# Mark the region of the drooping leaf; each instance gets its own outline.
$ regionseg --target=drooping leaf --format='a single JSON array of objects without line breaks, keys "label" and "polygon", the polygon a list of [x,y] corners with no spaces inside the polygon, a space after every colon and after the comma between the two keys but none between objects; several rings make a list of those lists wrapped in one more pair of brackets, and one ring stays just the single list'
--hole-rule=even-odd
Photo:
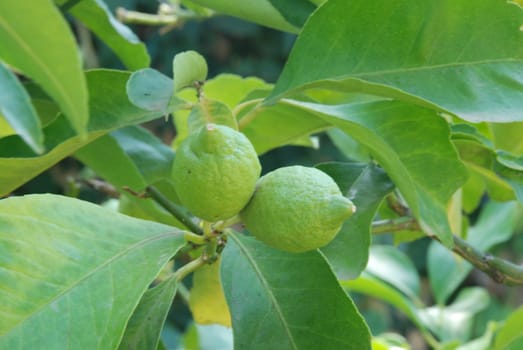
[{"label": "drooping leaf", "polygon": [[231,234],[226,248],[223,253],[221,272],[225,295],[231,311],[235,349],[331,349],[370,349],[370,336],[366,325],[349,297],[340,286],[328,265],[317,251],[300,254],[292,254],[272,249],[257,240],[237,234]]},{"label": "drooping leaf", "polygon": [[189,305],[195,322],[202,325],[216,324],[231,327],[231,316],[225,298],[222,286],[220,274],[221,259],[211,265],[204,266],[195,271],[193,275],[193,286],[190,294]]},{"label": "drooping leaf", "polygon": [[63,349],[71,348],[86,349],[113,349],[117,347],[127,321],[142,295],[163,266],[185,243],[182,232],[169,226],[130,218],[79,200],[53,195],[33,195],[22,197],[13,197],[0,201],[0,245],[2,253],[0,257],[0,297],[4,301],[0,306],[0,349],[24,349],[28,348]]},{"label": "drooping leaf", "polygon": [[446,214],[446,205],[451,196],[466,180],[466,171],[449,139],[449,129],[447,123],[432,111],[397,101],[382,101],[358,104],[332,106],[294,101],[286,101],[305,110],[314,111],[324,120],[350,134],[355,140],[364,145],[383,168],[402,193],[414,214],[418,219],[424,231],[436,235],[448,246],[452,246],[451,233]]},{"label": "drooping leaf", "polygon": [[[131,30],[130,28],[116,19],[107,6],[102,0],[82,0],[74,4],[68,11],[70,13],[79,20],[97,35],[119,58],[129,70],[135,70],[148,67],[150,62],[150,58],[147,52],[147,48]],[[54,0],[59,5],[65,4],[68,0]]]},{"label": "drooping leaf", "polygon": [[176,292],[176,279],[172,276],[151,289],[147,290],[143,295],[139,303],[128,322],[121,342],[118,349],[123,350],[156,349],[159,344],[161,331]]},{"label": "drooping leaf", "polygon": [[[497,203],[493,202],[489,202],[482,211],[480,216],[476,224],[468,229],[467,242],[474,247],[482,251],[486,251],[496,244],[501,243],[507,240],[512,236],[517,215],[517,206],[516,202]],[[447,249],[443,247],[436,242],[432,242],[428,252],[428,271],[431,287],[438,304],[443,305],[449,297],[456,289],[469,273],[472,269],[472,265],[460,257],[454,255]]]},{"label": "drooping leaf", "polygon": [[35,157],[34,153],[29,151],[21,139],[15,136],[10,136],[0,140],[0,166],[3,170],[0,174],[0,195],[6,194],[53,165],[60,160],[97,138],[117,128],[140,123],[157,118],[161,113],[142,110],[132,105],[128,100],[125,90],[125,85],[130,73],[117,71],[103,70],[94,70],[86,73],[90,95],[90,109],[91,117],[88,128],[89,132],[86,140],[76,136],[62,116],[58,118],[44,129],[45,145],[49,152],[39,157]]},{"label": "drooping leaf", "polygon": [[458,340],[462,342],[470,339],[473,322],[473,316],[480,311],[487,307],[490,301],[489,295],[485,289],[478,287],[470,287],[461,290],[459,294],[451,305],[444,307],[440,305],[430,307],[420,311],[419,315],[427,326],[443,341]]},{"label": "drooping leaf", "polygon": [[255,2],[246,2],[242,0],[190,0],[195,3],[204,6],[221,13],[237,17],[269,27],[284,31],[295,33],[299,30],[299,28],[290,23],[282,15],[272,4],[270,0],[259,0]]},{"label": "drooping leaf", "polygon": [[394,186],[383,170],[373,164],[349,163],[323,163],[316,167],[330,175],[336,182],[342,191],[356,205],[356,211],[343,225],[340,231],[333,241],[320,249],[336,273],[338,278],[343,280],[356,278],[367,265],[371,240],[370,233],[370,226],[376,211],[384,196],[390,192]]},{"label": "drooping leaf", "polygon": [[354,1],[330,0],[313,13],[302,30],[285,67],[267,103],[273,103],[284,95],[300,90],[311,88],[335,89],[384,96],[450,112],[468,121],[497,121],[510,122],[523,120],[523,63],[523,36],[519,28],[523,20],[523,13],[517,5],[505,1],[487,0],[480,3],[475,1],[431,0],[426,1],[406,0],[388,2],[361,0]]},{"label": "drooping leaf", "polygon": [[41,130],[41,124],[37,114],[30,101],[30,97],[16,77],[5,65],[0,62],[0,113],[5,119],[14,131],[37,153],[41,153],[44,151],[43,140],[43,134]]},{"label": "drooping leaf", "polygon": [[194,86],[194,83],[206,81],[208,70],[206,61],[204,57],[195,51],[187,51],[176,54],[173,60],[173,80],[174,85],[173,89],[175,94],[184,88]]},{"label": "drooping leaf", "polygon": [[400,310],[423,332],[427,332],[422,319],[418,315],[419,310],[410,298],[392,286],[383,281],[378,278],[364,272],[357,279],[353,280],[342,281],[341,284],[350,291],[357,292],[377,298],[386,302]]},{"label": "drooping leaf", "polygon": [[48,0],[31,1],[1,2],[0,7],[0,59],[15,67],[40,85],[59,105],[76,132],[80,134],[85,134],[89,117],[88,94],[86,83],[74,37],[67,23],[53,3]]},{"label": "drooping leaf", "polygon": [[366,272],[392,285],[397,289],[409,297],[412,301],[420,303],[419,299],[420,291],[420,282],[418,274],[414,265],[410,259],[396,247],[383,245],[372,245],[370,251],[369,262],[366,269]]}]

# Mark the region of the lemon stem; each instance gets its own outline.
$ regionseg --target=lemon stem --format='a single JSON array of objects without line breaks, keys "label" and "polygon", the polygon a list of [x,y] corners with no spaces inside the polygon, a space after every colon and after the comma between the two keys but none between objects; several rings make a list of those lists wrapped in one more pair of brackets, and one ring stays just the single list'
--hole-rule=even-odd
[{"label": "lemon stem", "polygon": [[174,278],[175,278],[177,282],[179,282],[185,278],[188,275],[200,267],[206,264],[207,263],[202,256],[198,258],[179,268],[174,274]]},{"label": "lemon stem", "polygon": [[203,235],[203,230],[183,211],[182,207],[172,202],[165,197],[158,189],[153,186],[148,186],[146,189],[146,193],[154,200],[170,213],[192,232],[198,235]]}]

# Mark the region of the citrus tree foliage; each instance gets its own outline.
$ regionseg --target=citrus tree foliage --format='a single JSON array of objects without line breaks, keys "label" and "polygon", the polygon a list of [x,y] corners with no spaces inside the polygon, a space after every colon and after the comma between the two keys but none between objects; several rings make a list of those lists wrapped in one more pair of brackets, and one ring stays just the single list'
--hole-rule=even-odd
[{"label": "citrus tree foliage", "polygon": [[[482,286],[461,287],[472,271],[480,270],[499,284],[523,285],[523,267],[491,254],[494,247],[512,239],[523,211],[523,11],[518,3],[499,0],[406,0],[390,1],[362,0],[183,0],[161,5],[158,15],[137,14],[135,20],[151,25],[224,14],[297,35],[292,50],[275,85],[257,78],[223,74],[209,78],[206,58],[192,50],[174,56],[170,77],[152,68],[145,44],[124,24],[118,21],[102,0],[1,1],[0,6],[0,310],[0,349],[169,349],[166,321],[175,296],[183,297],[194,321],[178,342],[192,349],[409,349],[409,345],[400,334],[373,334],[360,310],[363,296],[383,301],[405,316],[433,349],[519,349],[523,345],[522,309],[504,312],[505,322],[490,322],[479,335],[473,328],[480,312],[490,306],[493,296]],[[243,216],[262,229],[249,233],[237,215],[248,201],[259,173],[258,156],[287,145],[318,147],[315,135],[324,132],[344,157],[315,167],[332,178],[352,211],[335,224],[338,234],[325,243],[303,252],[286,236],[278,243],[278,232],[302,224],[328,221],[316,205],[325,201],[316,198],[296,209],[284,194],[299,192],[301,179],[291,179],[266,203],[254,206]],[[95,174],[117,199],[118,211],[69,196],[46,194],[14,195],[19,187],[67,157],[73,157]],[[238,138],[250,151],[248,163],[221,155],[192,174],[190,164],[173,168],[177,148],[190,160],[195,148],[212,149],[212,145],[193,145],[199,131],[210,125]],[[70,19],[91,31],[120,58],[123,70],[84,69],[77,38],[70,25]],[[176,138],[168,146],[140,124],[171,115],[176,127]],[[426,262],[428,288],[404,248],[421,239],[430,240]],[[222,204],[235,210],[212,222],[193,216],[206,205],[223,212]],[[373,236],[388,232],[393,244],[372,244]],[[233,191],[250,174],[248,190],[240,196]],[[270,246],[255,238],[271,230]],[[224,150],[231,145],[220,139],[212,144]],[[273,201],[276,211],[262,209]],[[218,187],[219,196],[208,194]]]}]

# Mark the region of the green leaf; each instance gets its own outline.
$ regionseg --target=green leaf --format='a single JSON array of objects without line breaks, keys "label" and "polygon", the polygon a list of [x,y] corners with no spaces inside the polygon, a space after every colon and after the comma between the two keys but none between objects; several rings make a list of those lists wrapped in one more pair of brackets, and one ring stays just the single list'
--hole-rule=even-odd
[{"label": "green leaf", "polygon": [[349,163],[323,163],[316,167],[330,175],[336,182],[344,194],[353,201],[357,209],[355,213],[344,223],[340,231],[333,241],[326,246],[320,249],[336,273],[337,277],[342,280],[356,278],[367,265],[371,240],[370,233],[370,226],[376,211],[384,196],[390,192],[394,186],[383,170],[373,164]]},{"label": "green leaf", "polygon": [[489,293],[484,288],[476,287],[469,287],[461,290],[453,303],[446,307],[436,306],[430,307],[420,311],[419,315],[433,332],[443,341],[447,341],[457,339],[463,342],[470,339],[473,323],[473,316],[480,311],[486,308],[490,301]]},{"label": "green leaf", "polygon": [[[249,99],[249,94],[258,89],[268,89],[271,85],[266,83],[260,79],[252,77],[243,78],[239,76],[230,74],[221,74],[216,77],[207,81],[203,87],[204,96],[209,99],[215,100],[224,103],[232,110],[239,104],[243,102],[247,104],[252,103]],[[188,119],[190,113],[188,110],[175,110],[174,116],[177,132],[177,136],[175,142],[176,147],[189,134]],[[181,90],[177,97],[193,102],[197,102],[197,97],[195,91],[191,89]]]},{"label": "green leaf", "polygon": [[86,73],[90,95],[90,108],[91,118],[89,122],[87,140],[75,135],[62,116],[58,118],[44,129],[45,145],[49,152],[39,157],[35,157],[33,153],[28,151],[24,143],[17,137],[7,137],[0,140],[0,166],[3,170],[0,174],[0,195],[8,193],[38,174],[97,138],[117,128],[140,123],[157,118],[162,114],[158,112],[150,112],[137,108],[130,103],[125,92],[125,85],[130,73],[117,71],[103,70],[94,70]]},{"label": "green leaf", "polygon": [[[523,307],[520,307],[509,316],[506,320],[504,326],[500,330],[496,336],[494,346],[494,350],[505,350],[514,344],[523,342],[523,332],[521,326],[523,322]],[[514,349],[518,349],[515,346]]]},{"label": "green leaf", "polygon": [[303,26],[310,15],[316,8],[309,0],[269,0],[272,5],[276,8],[286,21],[299,28]]},{"label": "green leaf", "polygon": [[0,320],[0,349],[64,349],[68,348],[89,349],[113,349],[118,345],[128,319],[148,286],[166,263],[185,243],[182,232],[168,226],[130,218],[79,200],[53,195],[33,195],[22,197],[13,197],[0,201],[0,245],[2,252],[0,256],[0,298],[4,301],[0,307],[3,316]]},{"label": "green leaf", "polygon": [[371,154],[384,169],[403,195],[425,232],[436,235],[449,247],[453,244],[446,212],[446,205],[451,196],[466,181],[466,171],[449,139],[449,129],[447,123],[432,111],[397,101],[382,101],[358,104],[331,106],[295,101],[286,101],[307,111],[316,111],[322,119],[341,129],[367,148]]},{"label": "green leaf", "polygon": [[84,135],[86,131],[89,116],[87,87],[74,37],[67,23],[50,0],[39,0],[35,2],[33,1],[0,2],[0,9],[0,59],[15,67],[34,80],[56,101],[77,133]]},{"label": "green leaf", "polygon": [[238,126],[235,118],[228,106],[221,102],[205,98],[200,101],[191,111],[188,118],[188,125],[189,133],[192,133],[198,130],[203,126],[210,123],[213,123],[227,126],[238,131]]},{"label": "green leaf", "polygon": [[241,18],[245,20],[250,21],[269,27],[276,29],[293,33],[298,32],[299,28],[298,28],[287,21],[277,9],[273,6],[269,0],[259,0],[255,2],[246,2],[243,0],[190,0],[195,3],[207,7],[224,14]]},{"label": "green leaf", "polygon": [[364,273],[354,280],[349,280],[341,282],[342,286],[353,292],[357,292],[377,298],[390,304],[405,314],[423,333],[427,332],[422,319],[418,315],[419,310],[410,298],[405,295],[392,286],[377,278],[364,272]]},{"label": "green leaf", "polygon": [[130,318],[119,346],[120,350],[133,349],[155,349],[159,346],[159,342],[161,331],[174,297],[176,290],[176,279],[172,276],[154,287],[146,291]]},{"label": "green leaf", "polygon": [[291,144],[298,139],[316,132],[322,131],[329,127],[329,123],[319,117],[314,111],[298,107],[291,104],[286,101],[281,102],[268,108],[256,108],[241,116],[238,123],[241,131],[247,136],[254,146],[257,153],[262,154],[270,150],[284,145]]},{"label": "green leaf", "polygon": [[158,138],[142,127],[136,126],[128,126],[114,131],[83,148],[75,154],[78,158],[116,186],[128,186],[138,191],[143,189],[146,185],[150,185],[158,181],[171,178],[171,172],[174,153],[171,148],[162,143]]},{"label": "green leaf", "polygon": [[484,186],[493,200],[500,201],[507,201],[515,198],[514,191],[508,182],[496,173],[494,169],[495,153],[491,148],[477,141],[471,140],[458,139],[453,141],[460,155],[460,159],[466,164],[469,174],[473,177],[479,177],[484,181]]},{"label": "green leaf", "polygon": [[156,70],[150,68],[146,68],[135,72],[131,75],[126,85],[126,89],[129,99],[134,106],[150,111],[157,111],[166,114],[170,112],[169,108],[181,102],[180,100],[173,95],[173,82],[170,78]]},{"label": "green leaf", "polygon": [[[480,216],[476,224],[468,230],[467,238],[467,242],[474,247],[482,251],[486,251],[495,245],[506,241],[512,236],[517,218],[517,203],[513,202],[499,203],[489,202],[482,211]],[[443,305],[450,296],[462,282],[472,269],[472,265],[463,259],[454,255],[447,249],[443,247],[436,242],[432,242],[428,252],[427,261],[430,283],[435,297],[438,304]]]},{"label": "green leaf", "polygon": [[[147,67],[149,66],[150,60],[146,47],[132,31],[129,27],[118,21],[113,15],[105,3],[101,0],[83,0],[78,2],[71,8],[67,10],[70,13],[96,34],[120,59],[129,70],[135,70]],[[67,0],[54,1],[59,5],[63,5]]]},{"label": "green leaf", "polygon": [[184,88],[194,86],[194,83],[199,82],[203,82],[207,79],[208,69],[205,58],[195,51],[187,51],[176,54],[173,60],[174,94]]},{"label": "green leaf", "polygon": [[80,149],[74,154],[76,158],[96,172],[96,174],[119,189],[124,186],[127,186],[135,191],[141,191],[148,185],[140,172],[139,168],[125,152],[114,137],[108,134],[97,139]]},{"label": "green leaf", "polygon": [[0,62],[0,91],[3,91],[0,95],[0,113],[3,117],[16,133],[37,153],[41,153],[44,151],[43,138],[40,121],[36,112],[30,101],[30,97],[16,77],[7,67]]},{"label": "green leaf", "polygon": [[266,102],[273,103],[283,96],[299,90],[311,88],[341,89],[393,98],[449,112],[469,121],[490,121],[505,122],[522,121],[523,97],[523,37],[519,28],[523,20],[523,11],[513,3],[495,0],[476,1],[432,0],[423,1],[405,0],[387,2],[362,0],[351,1],[339,0],[330,0],[313,13],[302,30],[273,92]]},{"label": "green leaf", "polygon": [[350,298],[340,286],[328,265],[317,250],[301,254],[291,254],[272,249],[254,239],[236,234],[231,234],[226,248],[223,253],[221,274],[225,295],[231,311],[235,349],[304,349],[359,349],[370,349],[370,335],[367,327]]},{"label": "green leaf", "polygon": [[493,140],[496,148],[513,153],[513,154],[523,156],[523,138],[520,136],[523,135],[523,122],[518,122],[516,123],[490,123],[489,127],[492,133]]},{"label": "green leaf", "polygon": [[396,247],[381,245],[373,245],[371,247],[368,265],[367,264],[366,272],[392,285],[398,290],[402,292],[412,300],[421,303],[419,300],[420,290],[420,282],[418,274],[414,265],[410,259]]}]

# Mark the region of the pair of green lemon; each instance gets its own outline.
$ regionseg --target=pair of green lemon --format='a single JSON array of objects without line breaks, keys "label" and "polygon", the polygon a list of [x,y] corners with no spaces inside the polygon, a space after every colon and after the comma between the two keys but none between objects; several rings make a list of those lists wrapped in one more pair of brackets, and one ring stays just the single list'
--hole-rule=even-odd
[{"label": "pair of green lemon", "polygon": [[328,175],[317,169],[300,166],[283,167],[269,173],[260,178],[261,166],[253,146],[243,134],[226,126],[214,124],[207,124],[182,142],[176,154],[173,166],[173,178],[176,190],[180,200],[193,214],[209,222],[215,222],[233,217],[239,213],[242,220],[249,232],[258,239],[275,248],[291,252],[303,252],[324,246],[334,238],[344,221],[353,213],[355,208],[351,201],[343,196],[335,182]]}]

